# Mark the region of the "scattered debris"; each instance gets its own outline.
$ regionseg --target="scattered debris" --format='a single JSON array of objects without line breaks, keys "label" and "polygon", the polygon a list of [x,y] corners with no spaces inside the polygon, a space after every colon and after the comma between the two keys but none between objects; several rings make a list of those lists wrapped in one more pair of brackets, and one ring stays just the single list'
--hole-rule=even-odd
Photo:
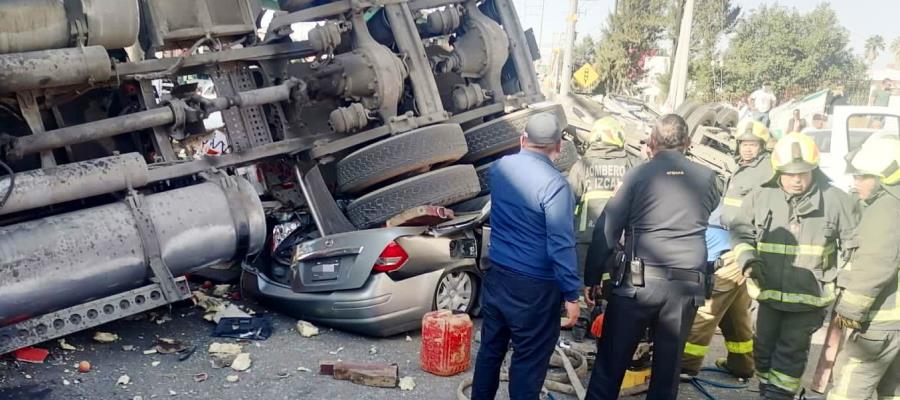
[{"label": "scattered debris", "polygon": [[241,339],[260,340],[265,340],[272,335],[272,321],[270,317],[243,317],[239,318],[227,317],[222,317],[218,322],[216,327],[213,332],[212,336],[217,337],[225,337]]},{"label": "scattered debris", "polygon": [[49,354],[49,351],[45,349],[33,347],[28,347],[19,349],[14,352],[14,356],[16,360],[22,362],[38,364],[42,364]]},{"label": "scattered debris", "polygon": [[287,371],[282,371],[277,374],[275,379],[285,379],[289,377],[290,377],[290,373]]},{"label": "scattered debris", "polygon": [[135,397],[131,400],[143,400],[143,397],[141,396],[133,396]]},{"label": "scattered debris", "polygon": [[206,373],[199,373],[194,375],[194,381],[198,383],[206,381],[208,378],[208,374]]},{"label": "scattered debris", "polygon": [[161,364],[161,361],[152,361],[151,364],[152,367],[155,367]]},{"label": "scattered debris", "polygon": [[119,377],[116,383],[118,385],[124,386],[128,385],[131,381],[129,376],[127,375],[123,375]]},{"label": "scattered debris", "polygon": [[169,390],[168,392],[170,396],[177,396],[178,393],[173,390]]},{"label": "scattered debris", "polygon": [[[160,317],[155,318],[155,322],[156,324],[161,325],[172,320],[171,316],[167,313],[159,316]],[[152,317],[151,320],[154,320]]]},{"label": "scattered debris", "polygon": [[149,355],[156,354],[159,352],[154,348],[152,349],[144,350],[143,353],[145,355]]},{"label": "scattered debris", "polygon": [[339,347],[337,350],[329,352],[332,355],[336,355],[340,353],[340,352],[344,350],[344,347]]},{"label": "scattered debris", "polygon": [[309,322],[301,320],[299,320],[296,325],[296,329],[300,335],[307,338],[319,335],[319,330],[316,326]]},{"label": "scattered debris", "polygon": [[72,383],[68,380],[64,378],[62,381],[63,385],[67,386],[71,384]]},{"label": "scattered debris", "polygon": [[374,355],[378,353],[377,347],[373,345],[373,346],[370,347],[369,352],[370,355]]},{"label": "scattered debris", "polygon": [[224,297],[231,291],[232,287],[232,285],[228,284],[222,284],[220,285],[215,285],[212,290],[211,292],[212,296],[219,297]]},{"label": "scattered debris", "polygon": [[245,371],[249,369],[251,365],[250,353],[241,353],[237,355],[237,356],[231,364],[230,366],[233,370],[238,371]]},{"label": "scattered debris", "polygon": [[405,340],[408,342],[412,342],[412,340],[411,336],[407,335]]},{"label": "scattered debris", "polygon": [[182,350],[178,352],[178,361],[184,361],[188,359],[193,355],[196,350],[196,346],[192,346],[190,347]]},{"label": "scattered debris", "polygon": [[132,345],[123,345],[122,348],[123,351],[125,351],[129,352],[134,350],[136,348]]},{"label": "scattered debris", "polygon": [[297,368],[297,371],[306,372],[311,372],[311,370],[309,368],[303,367],[302,366]]},{"label": "scattered debris", "polygon": [[242,347],[237,344],[215,342],[210,344],[208,351],[211,353],[224,353],[237,354],[241,353]]},{"label": "scattered debris", "polygon": [[367,386],[391,388],[397,387],[399,380],[399,368],[397,364],[388,364],[378,363],[368,364],[344,362],[339,361],[335,362],[327,361],[320,364],[320,374],[325,375],[331,375],[337,380],[348,380],[354,383]]},{"label": "scattered debris", "polygon": [[415,387],[416,385],[414,380],[413,377],[406,376],[408,377],[401,378],[399,381],[399,386],[402,391],[412,391]]},{"label": "scattered debris", "polygon": [[183,351],[187,348],[186,344],[180,341],[174,339],[168,338],[158,338],[156,342],[155,349],[158,353],[165,354],[170,354],[179,352]]},{"label": "scattered debris", "polygon": [[100,343],[111,343],[119,340],[118,335],[111,333],[98,331],[94,334],[93,339]]},{"label": "scattered debris", "polygon": [[208,290],[212,288],[214,286],[212,282],[208,280],[206,280],[201,286],[202,289]]},{"label": "scattered debris", "polygon": [[77,350],[77,348],[76,347],[69,344],[68,344],[64,338],[58,340],[59,346],[62,350],[73,351]]},{"label": "scattered debris", "polygon": [[32,376],[28,374],[26,374],[24,375],[25,379],[32,379]]},{"label": "scattered debris", "polygon": [[239,379],[240,379],[238,375],[229,375],[226,377],[226,381],[230,383],[235,383],[239,381]]},{"label": "scattered debris", "polygon": [[90,371],[92,367],[91,363],[87,361],[81,361],[77,364],[77,368],[78,372],[82,373],[86,373]]}]

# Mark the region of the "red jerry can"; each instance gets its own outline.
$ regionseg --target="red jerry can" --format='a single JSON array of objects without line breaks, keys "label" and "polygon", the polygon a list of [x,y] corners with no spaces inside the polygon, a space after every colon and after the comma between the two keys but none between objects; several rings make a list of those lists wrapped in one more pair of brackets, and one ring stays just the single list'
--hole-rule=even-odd
[{"label": "red jerry can", "polygon": [[421,368],[425,371],[438,376],[452,376],[465,371],[469,368],[472,337],[473,331],[473,324],[468,314],[455,314],[448,310],[438,310],[426,314],[422,321],[422,346],[420,354]]}]

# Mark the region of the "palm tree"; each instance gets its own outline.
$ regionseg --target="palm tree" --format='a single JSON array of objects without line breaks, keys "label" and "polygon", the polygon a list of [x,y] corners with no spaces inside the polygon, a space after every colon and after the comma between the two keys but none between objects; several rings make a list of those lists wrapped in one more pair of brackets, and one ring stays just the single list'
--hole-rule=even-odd
[{"label": "palm tree", "polygon": [[885,42],[882,36],[878,35],[873,35],[868,38],[865,43],[865,59],[870,63],[874,63],[874,62],[885,48]]},{"label": "palm tree", "polygon": [[900,68],[900,37],[898,37],[893,40],[891,44],[890,49],[894,57],[894,60],[895,68]]}]

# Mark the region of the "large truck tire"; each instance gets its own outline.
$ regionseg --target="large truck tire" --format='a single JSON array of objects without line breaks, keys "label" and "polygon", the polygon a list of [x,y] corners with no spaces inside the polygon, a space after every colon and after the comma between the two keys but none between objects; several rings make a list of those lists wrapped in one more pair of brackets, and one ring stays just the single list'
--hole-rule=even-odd
[{"label": "large truck tire", "polygon": [[715,125],[721,128],[733,128],[737,126],[739,118],[739,114],[738,111],[728,106],[723,106],[717,113],[715,119]]},{"label": "large truck tire", "polygon": [[674,114],[681,116],[682,118],[686,120],[700,107],[700,103],[690,99],[688,99],[683,101],[681,105],[680,105],[674,110]]},{"label": "large truck tire", "polygon": [[579,156],[576,145],[571,141],[567,140],[563,140],[559,157],[554,162],[555,167],[556,165],[557,170],[563,173],[567,173],[578,160]]},{"label": "large truck tire", "polygon": [[467,153],[466,139],[459,124],[439,124],[421,128],[379,141],[354,152],[337,163],[337,176],[338,190],[343,193],[356,193],[380,183],[407,173],[425,168],[436,164],[455,161]]},{"label": "large truck tire", "polygon": [[396,215],[411,208],[424,205],[448,206],[469,199],[477,195],[481,190],[477,174],[471,165],[455,165],[433,171],[401,181],[369,193],[357,199],[349,204],[346,211],[348,217],[353,224],[361,229],[369,228],[381,224]]},{"label": "large truck tire", "polygon": [[479,181],[479,183],[481,190],[478,195],[486,194],[490,193],[491,188],[490,185],[490,174],[491,168],[497,161],[493,161],[486,164],[479,166],[475,168]]},{"label": "large truck tire", "polygon": [[565,126],[566,119],[564,111],[560,105],[554,104],[549,106],[517,111],[476,126],[466,131],[465,136],[468,147],[468,152],[460,161],[469,163],[519,146],[519,140],[530,117],[545,112],[553,112],[557,117],[561,125]]},{"label": "large truck tire", "polygon": [[697,128],[701,126],[711,126],[715,124],[716,118],[716,113],[712,104],[707,104],[699,107],[691,113],[691,115],[686,119],[689,135],[693,136]]},{"label": "large truck tire", "polygon": [[455,213],[476,212],[482,210],[485,205],[490,201],[491,196],[490,194],[486,194],[452,205],[451,208]]}]

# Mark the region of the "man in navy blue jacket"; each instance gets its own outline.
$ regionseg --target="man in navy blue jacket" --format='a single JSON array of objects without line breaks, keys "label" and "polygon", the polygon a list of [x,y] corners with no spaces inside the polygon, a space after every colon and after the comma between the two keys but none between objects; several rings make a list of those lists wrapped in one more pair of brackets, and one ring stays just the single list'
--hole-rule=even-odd
[{"label": "man in navy blue jacket", "polygon": [[553,114],[545,113],[533,116],[526,125],[521,141],[521,151],[498,161],[491,170],[491,215],[490,260],[492,266],[484,280],[483,317],[481,345],[476,361],[472,394],[472,400],[494,399],[499,385],[499,372],[511,340],[514,351],[511,361],[509,391],[511,400],[538,399],[560,331],[559,304],[564,301],[567,317],[565,328],[574,325],[579,315],[578,299],[581,283],[577,275],[573,216],[575,200],[566,179],[555,169],[552,159],[558,156],[561,148],[562,126]]}]

